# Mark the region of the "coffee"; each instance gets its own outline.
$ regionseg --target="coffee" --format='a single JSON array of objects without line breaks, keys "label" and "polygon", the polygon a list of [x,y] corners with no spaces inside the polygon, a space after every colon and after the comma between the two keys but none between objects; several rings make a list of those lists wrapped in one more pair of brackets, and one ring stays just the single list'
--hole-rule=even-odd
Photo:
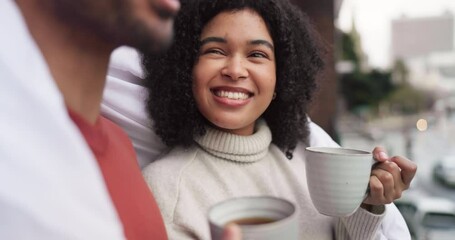
[{"label": "coffee", "polygon": [[208,215],[211,235],[211,239],[215,240],[219,240],[223,239],[223,232],[227,224],[234,223],[239,225],[243,239],[246,240],[256,239],[265,240],[274,240],[278,239],[295,240],[299,239],[299,227],[296,213],[296,209],[293,203],[284,199],[268,196],[253,196],[249,197],[244,197],[229,199],[212,206]]},{"label": "coffee", "polygon": [[251,217],[249,218],[244,218],[232,221],[229,223],[234,223],[240,225],[257,225],[271,223],[277,221],[274,219],[262,217]]}]

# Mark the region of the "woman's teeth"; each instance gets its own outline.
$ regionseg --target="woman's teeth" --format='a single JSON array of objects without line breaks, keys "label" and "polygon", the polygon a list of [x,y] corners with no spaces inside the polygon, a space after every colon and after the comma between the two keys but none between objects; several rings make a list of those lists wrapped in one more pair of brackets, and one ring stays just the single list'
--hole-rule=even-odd
[{"label": "woman's teeth", "polygon": [[241,92],[232,92],[220,90],[221,91],[216,91],[214,92],[216,96],[230,99],[237,100],[244,100],[248,98],[249,96],[248,94]]}]

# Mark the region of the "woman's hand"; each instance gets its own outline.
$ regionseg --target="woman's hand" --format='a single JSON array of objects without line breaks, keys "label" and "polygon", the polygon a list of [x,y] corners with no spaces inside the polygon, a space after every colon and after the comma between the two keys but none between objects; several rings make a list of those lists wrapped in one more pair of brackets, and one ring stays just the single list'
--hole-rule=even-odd
[{"label": "woman's hand", "polygon": [[236,224],[228,224],[224,229],[223,235],[223,239],[221,240],[241,240],[241,234],[240,227]]},{"label": "woman's hand", "polygon": [[373,151],[373,156],[377,162],[373,167],[370,178],[369,187],[370,189],[369,194],[362,204],[362,208],[367,208],[367,205],[381,205],[388,204],[401,197],[403,191],[409,188],[410,184],[416,173],[417,169],[417,165],[407,158],[396,156],[389,158],[384,148],[380,147],[376,147]]}]

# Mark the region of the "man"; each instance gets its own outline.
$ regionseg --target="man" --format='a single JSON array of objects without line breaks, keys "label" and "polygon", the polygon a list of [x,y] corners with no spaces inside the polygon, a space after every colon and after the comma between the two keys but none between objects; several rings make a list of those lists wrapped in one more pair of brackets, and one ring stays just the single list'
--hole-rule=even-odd
[{"label": "man", "polygon": [[0,239],[165,239],[166,235],[160,215],[151,195],[141,177],[130,142],[119,128],[100,116],[100,105],[110,53],[119,45],[127,45],[147,51],[160,51],[168,45],[172,35],[172,17],[178,12],[179,2],[175,0],[5,0],[0,2],[0,28],[3,32],[0,44],[0,128],[2,135],[0,139]]}]

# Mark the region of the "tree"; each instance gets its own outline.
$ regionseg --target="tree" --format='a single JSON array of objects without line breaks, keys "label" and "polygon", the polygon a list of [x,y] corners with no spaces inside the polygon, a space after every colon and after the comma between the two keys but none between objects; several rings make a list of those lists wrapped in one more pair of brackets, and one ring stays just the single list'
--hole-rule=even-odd
[{"label": "tree", "polygon": [[377,70],[375,69],[368,73],[357,72],[350,74],[341,75],[341,91],[346,101],[349,110],[354,110],[360,107],[377,108],[380,102],[388,97],[390,93],[395,89],[391,81],[391,73],[389,72]]},{"label": "tree", "polygon": [[395,61],[392,71],[392,75],[393,81],[395,84],[404,84],[408,83],[409,73],[409,71],[405,63],[402,59],[399,59]]}]

